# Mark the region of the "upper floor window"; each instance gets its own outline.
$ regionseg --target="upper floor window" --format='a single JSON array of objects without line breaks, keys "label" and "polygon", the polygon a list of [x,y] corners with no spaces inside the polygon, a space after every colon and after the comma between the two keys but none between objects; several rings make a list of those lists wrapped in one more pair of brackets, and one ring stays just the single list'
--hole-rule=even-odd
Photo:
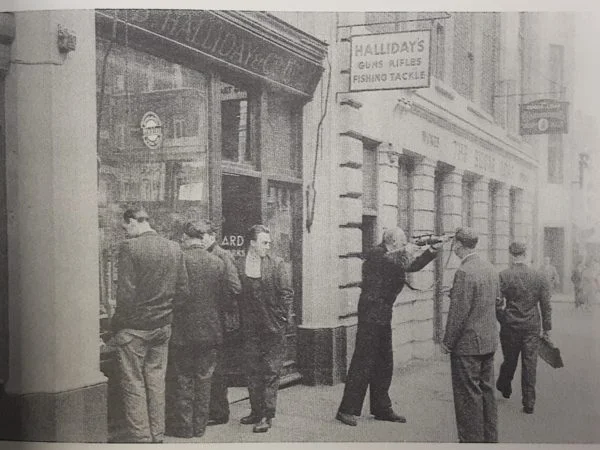
[{"label": "upper floor window", "polygon": [[445,38],[445,28],[442,24],[438,23],[432,31],[434,42],[432,46],[433,53],[432,58],[433,66],[432,71],[435,77],[440,80],[444,80],[445,62]]},{"label": "upper floor window", "polygon": [[498,60],[499,42],[498,13],[481,13],[482,33],[481,58],[482,65],[481,76],[480,106],[488,113],[493,114],[494,110],[494,97]]},{"label": "upper floor window", "polygon": [[548,183],[557,184],[563,183],[563,161],[564,157],[563,155],[562,134],[548,134]]},{"label": "upper floor window", "polygon": [[472,13],[454,13],[454,35],[453,44],[454,48],[453,71],[453,87],[460,95],[470,100],[473,98],[473,85],[474,63],[472,28]]},{"label": "upper floor window", "polygon": [[564,47],[561,45],[550,45],[549,55],[550,83],[549,89],[554,93],[552,97],[560,100],[562,97],[564,81]]}]

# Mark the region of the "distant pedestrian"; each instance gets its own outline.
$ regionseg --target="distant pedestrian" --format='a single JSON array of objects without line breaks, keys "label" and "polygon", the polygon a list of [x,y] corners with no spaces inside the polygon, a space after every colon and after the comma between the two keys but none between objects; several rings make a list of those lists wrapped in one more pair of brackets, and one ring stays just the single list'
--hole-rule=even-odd
[{"label": "distant pedestrian", "polygon": [[130,238],[120,244],[118,262],[118,287],[115,313],[111,320],[111,326],[114,333],[113,343],[117,346],[117,367],[121,397],[124,405],[126,435],[125,442],[162,442],[165,428],[165,378],[172,319],[173,299],[184,297],[188,294],[187,277],[183,253],[177,243],[159,236],[150,226],[148,213],[140,208],[125,210],[123,227]]},{"label": "distant pedestrian", "polygon": [[560,277],[558,272],[555,266],[551,264],[551,258],[549,256],[544,257],[544,262],[540,269],[541,273],[548,279],[551,288],[551,292],[557,291],[560,285]]},{"label": "distant pedestrian", "polygon": [[167,434],[183,438],[200,437],[204,435],[209,418],[209,409],[212,377],[216,366],[223,339],[223,330],[220,312],[220,305],[225,287],[225,263],[218,257],[205,250],[202,239],[206,231],[201,222],[189,222],[184,225],[183,244],[189,283],[189,296],[185,298],[177,298],[174,308],[173,333],[171,345],[171,377],[175,383],[167,424]]},{"label": "distant pedestrian", "polygon": [[280,375],[285,356],[285,332],[290,319],[290,310],[293,297],[293,292],[289,270],[284,260],[270,253],[271,238],[269,229],[263,225],[254,225],[249,231],[247,240],[249,244],[246,257],[238,261],[238,270],[242,285],[242,291],[239,303],[241,327],[247,361],[246,369],[251,410],[250,414],[240,419],[242,424],[254,424],[253,431],[257,433],[267,432],[272,427],[272,420],[275,416]]},{"label": "distant pedestrian", "polygon": [[582,273],[582,305],[586,310],[590,310],[592,306],[600,301],[600,274],[599,263],[593,259],[587,264]]},{"label": "distant pedestrian", "polygon": [[584,304],[583,291],[582,281],[583,279],[583,271],[585,267],[584,262],[579,262],[575,267],[572,272],[571,280],[573,284],[574,290],[574,295],[575,307],[576,309],[580,307]]},{"label": "distant pedestrian", "polygon": [[512,391],[511,383],[518,363],[519,355],[521,356],[521,385],[523,412],[533,414],[536,397],[535,389],[540,330],[540,324],[546,339],[550,339],[551,323],[551,304],[550,281],[544,274],[527,266],[526,261],[526,245],[519,242],[512,242],[509,248],[509,252],[513,260],[512,266],[500,273],[501,292],[506,302],[505,308],[498,308],[497,316],[501,326],[500,338],[504,360],[500,368],[500,372],[496,385],[497,389],[501,392],[504,398],[510,398]]},{"label": "distant pedestrian", "polygon": [[360,416],[367,388],[370,392],[370,411],[377,420],[402,423],[406,422],[406,418],[393,411],[391,400],[388,393],[393,373],[392,331],[391,326],[393,304],[404,286],[407,272],[419,271],[437,256],[437,248],[417,249],[408,247],[405,233],[399,228],[384,230],[382,242],[367,253],[362,269],[362,283],[358,309],[358,325],[355,348],[346,381],[343,397],[335,418],[348,426],[357,426],[356,416]]},{"label": "distant pedestrian", "polygon": [[450,353],[452,381],[458,437],[460,442],[483,442],[492,443],[498,441],[497,422],[497,407],[493,389],[494,371],[494,354],[497,347],[497,330],[495,309],[500,300],[499,276],[493,266],[478,256],[475,249],[479,238],[472,229],[464,227],[457,230],[455,235],[454,252],[462,261],[455,274],[453,285],[450,294],[450,303],[445,334],[441,346],[443,353]]}]

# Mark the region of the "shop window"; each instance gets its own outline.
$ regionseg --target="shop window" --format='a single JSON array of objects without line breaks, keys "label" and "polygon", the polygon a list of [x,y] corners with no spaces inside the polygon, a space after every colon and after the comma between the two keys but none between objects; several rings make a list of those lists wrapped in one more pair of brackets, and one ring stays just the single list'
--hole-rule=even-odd
[{"label": "shop window", "polygon": [[101,244],[101,309],[109,316],[115,302],[117,271],[117,250],[119,242],[126,237],[120,227],[124,210],[132,205],[141,205],[149,212],[152,226],[163,236],[177,240],[181,238],[181,227],[186,219],[209,218],[208,161],[207,157],[208,139],[208,77],[201,73],[116,43],[110,45],[106,40],[98,39],[96,48],[97,62],[98,125],[99,131],[98,153],[99,165],[99,216]]},{"label": "shop window", "polygon": [[238,87],[222,82],[221,85],[221,112],[222,142],[222,159],[238,163],[251,164],[253,160],[252,156],[251,145],[249,103],[248,92]]},{"label": "shop window", "polygon": [[279,173],[286,173],[292,177],[301,178],[302,159],[301,138],[301,123],[302,111],[301,106],[294,99],[269,93],[267,100],[266,120],[262,122],[267,128],[268,137],[262,146],[265,157],[271,167]]}]

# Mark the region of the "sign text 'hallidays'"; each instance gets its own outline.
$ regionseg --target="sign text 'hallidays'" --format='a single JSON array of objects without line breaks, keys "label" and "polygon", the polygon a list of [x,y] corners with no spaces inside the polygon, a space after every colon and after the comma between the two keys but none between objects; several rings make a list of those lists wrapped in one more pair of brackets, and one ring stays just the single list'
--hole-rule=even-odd
[{"label": "sign text 'hallidays'", "polygon": [[352,37],[350,90],[354,91],[367,90],[394,89],[428,87],[429,81],[430,30],[426,30],[359,36]]},{"label": "sign text 'hallidays'", "polygon": [[320,67],[305,60],[280,47],[275,46],[228,22],[222,21],[208,11],[133,10],[128,13],[127,21],[179,42],[184,43],[225,61],[309,94],[320,74]]}]

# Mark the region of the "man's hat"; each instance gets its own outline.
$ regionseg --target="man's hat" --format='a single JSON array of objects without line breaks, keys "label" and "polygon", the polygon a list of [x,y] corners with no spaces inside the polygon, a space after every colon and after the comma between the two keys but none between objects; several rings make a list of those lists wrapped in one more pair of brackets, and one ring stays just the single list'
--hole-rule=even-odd
[{"label": "man's hat", "polygon": [[455,240],[459,241],[464,245],[469,248],[475,248],[478,241],[478,236],[476,232],[472,228],[468,227],[459,227],[456,231],[454,236]]},{"label": "man's hat", "polygon": [[509,253],[514,256],[517,256],[525,254],[527,249],[525,244],[521,242],[514,242],[510,244],[509,249]]}]

